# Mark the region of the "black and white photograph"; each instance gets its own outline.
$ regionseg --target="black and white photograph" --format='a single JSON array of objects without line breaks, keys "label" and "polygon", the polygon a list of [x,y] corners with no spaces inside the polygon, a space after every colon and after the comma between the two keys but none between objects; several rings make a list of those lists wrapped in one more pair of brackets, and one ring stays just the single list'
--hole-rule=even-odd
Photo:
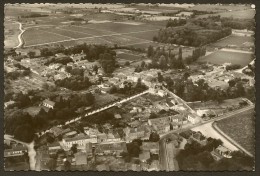
[{"label": "black and white photograph", "polygon": [[87,3],[9,3],[4,4],[4,48],[3,52],[4,80],[4,121],[4,149],[4,171],[136,171],[140,172],[163,171],[255,171],[255,107],[256,101],[255,90],[255,60],[256,4],[250,4],[211,4],[179,4],[174,2],[170,4],[158,3],[105,3],[101,4]]}]

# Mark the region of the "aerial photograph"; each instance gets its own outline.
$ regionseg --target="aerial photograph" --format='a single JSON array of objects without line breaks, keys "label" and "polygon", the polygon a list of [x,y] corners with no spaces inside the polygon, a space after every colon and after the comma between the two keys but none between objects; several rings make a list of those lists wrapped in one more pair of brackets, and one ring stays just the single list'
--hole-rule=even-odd
[{"label": "aerial photograph", "polygon": [[255,36],[256,27],[255,16],[256,12],[254,4],[213,4],[113,3],[99,4],[83,3],[79,4],[61,3],[42,3],[34,4],[4,4],[4,98],[4,171],[255,171],[255,166]]}]

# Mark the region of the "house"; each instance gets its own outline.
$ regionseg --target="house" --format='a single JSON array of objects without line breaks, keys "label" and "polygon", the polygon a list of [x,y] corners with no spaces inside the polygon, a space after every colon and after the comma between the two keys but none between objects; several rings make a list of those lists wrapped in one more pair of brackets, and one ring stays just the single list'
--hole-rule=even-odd
[{"label": "house", "polygon": [[131,142],[132,140],[141,138],[145,137],[145,129],[141,127],[131,128],[128,127],[124,129],[125,134],[125,138],[127,142]]},{"label": "house", "polygon": [[192,132],[192,136],[191,134],[190,139],[191,139],[201,144],[202,145],[206,145],[207,143],[207,139],[202,133],[198,131],[199,132]]},{"label": "house", "polygon": [[174,99],[167,98],[166,101],[166,105],[170,108],[178,104],[176,100]]},{"label": "house", "polygon": [[55,142],[47,145],[49,153],[50,154],[56,154],[56,153],[60,148],[61,150],[61,147],[59,143],[57,142]]},{"label": "house", "polygon": [[5,149],[4,151],[4,155],[5,159],[7,157],[12,157],[25,155],[23,154],[28,151],[27,147],[25,146],[14,146],[13,148],[9,149]]},{"label": "house", "polygon": [[87,165],[87,154],[83,152],[78,152],[74,154],[75,158],[75,165],[79,166],[86,165]]},{"label": "house", "polygon": [[188,117],[188,121],[189,121],[193,124],[199,123],[200,121],[200,119],[197,115],[193,114],[189,114]]},{"label": "house", "polygon": [[147,167],[149,167],[147,171],[160,171],[160,167],[159,160],[153,160],[149,166]]},{"label": "house", "polygon": [[163,97],[167,96],[167,92],[166,92],[163,90],[158,90],[157,94],[162,97]]},{"label": "house", "polygon": [[69,149],[74,145],[72,144],[77,144],[79,148],[80,147],[84,147],[85,148],[86,143],[90,143],[89,142],[93,143],[97,143],[97,139],[96,137],[92,138],[90,138],[90,136],[82,134],[80,134],[72,138],[64,138],[62,141],[65,149]]},{"label": "house", "polygon": [[105,164],[101,164],[96,166],[97,171],[110,171],[109,166],[110,165]]},{"label": "house", "polygon": [[178,123],[182,123],[185,118],[183,114],[177,114],[171,117],[172,122]]},{"label": "house", "polygon": [[55,104],[56,103],[47,99],[45,100],[44,100],[42,104],[44,104],[42,105],[48,108],[53,109],[54,109]]},{"label": "house", "polygon": [[37,155],[36,157],[40,159],[37,161],[40,161],[40,170],[49,170],[48,163],[51,158],[50,159],[50,155],[48,151],[44,150],[37,150]]},{"label": "house", "polygon": [[98,134],[97,137],[97,142],[100,143],[108,141],[107,140],[107,135],[104,133],[100,133],[102,134]]},{"label": "house", "polygon": [[211,153],[211,154],[216,161],[217,159],[217,161],[223,158],[232,158],[231,153],[231,151],[227,148],[221,145],[219,145],[215,150],[214,148],[212,152]]},{"label": "house", "polygon": [[183,17],[187,18],[192,16],[193,14],[193,12],[181,12],[175,15],[178,17]]},{"label": "house", "polygon": [[155,154],[159,154],[159,142],[143,142],[142,145],[142,147],[141,147],[143,151],[149,151],[151,153]]},{"label": "house", "polygon": [[88,158],[88,156],[91,157],[93,156],[93,152],[94,146],[92,143],[86,143],[86,152]]},{"label": "house", "polygon": [[107,134],[107,138],[106,142],[116,142],[121,140],[120,136],[116,133],[112,134],[114,133],[109,133]]},{"label": "house", "polygon": [[6,108],[14,104],[16,102],[12,101],[9,101],[4,103],[4,107]]},{"label": "house", "polygon": [[126,146],[126,142],[115,142],[111,143],[100,143],[96,145],[95,149],[95,153],[98,155],[119,155],[123,152],[126,152],[127,150]]},{"label": "house", "polygon": [[148,158],[149,160],[150,156],[150,151],[145,150],[143,151],[139,154],[139,158],[141,162],[146,162]]},{"label": "house", "polygon": [[171,119],[170,117],[163,117],[159,118],[151,119],[148,120],[148,124],[153,127],[153,129],[159,133],[160,134],[165,133],[169,131],[170,131],[170,127]]},{"label": "house", "polygon": [[51,128],[50,131],[52,133],[57,137],[58,136],[62,134],[63,134],[63,129],[62,129],[58,127],[55,126]]}]

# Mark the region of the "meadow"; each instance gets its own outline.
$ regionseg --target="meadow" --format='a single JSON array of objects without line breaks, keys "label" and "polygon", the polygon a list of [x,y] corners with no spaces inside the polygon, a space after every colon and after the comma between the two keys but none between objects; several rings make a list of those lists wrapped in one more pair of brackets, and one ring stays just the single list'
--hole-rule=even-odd
[{"label": "meadow", "polygon": [[255,147],[254,143],[255,139],[255,113],[253,109],[249,110],[229,118],[224,119],[217,122],[217,126],[226,134],[230,137],[237,142],[247,150],[252,153],[254,153],[254,149]]},{"label": "meadow", "polygon": [[252,56],[251,54],[243,53],[234,52],[222,51],[218,50],[220,51],[213,52],[213,53],[198,59],[198,62],[208,62],[214,64],[222,64],[226,63],[237,64],[241,65],[242,67],[248,65],[252,60]]}]

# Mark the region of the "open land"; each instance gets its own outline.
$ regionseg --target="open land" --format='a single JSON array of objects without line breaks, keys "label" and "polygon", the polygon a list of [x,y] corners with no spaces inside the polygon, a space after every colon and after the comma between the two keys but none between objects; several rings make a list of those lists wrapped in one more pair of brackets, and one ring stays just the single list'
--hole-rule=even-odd
[{"label": "open land", "polygon": [[255,147],[254,143],[255,139],[254,138],[255,132],[254,128],[255,124],[254,121],[255,117],[255,113],[253,109],[252,109],[236,115],[236,116],[218,121],[217,124],[218,127],[226,134],[241,145],[250,152],[253,153],[254,153]]},{"label": "open land", "polygon": [[252,58],[252,54],[242,53],[231,52],[225,51],[216,51],[211,54],[201,58],[197,61],[202,62],[209,62],[215,64],[222,64],[227,63],[238,64],[242,66],[242,67],[245,66],[253,60]]}]

